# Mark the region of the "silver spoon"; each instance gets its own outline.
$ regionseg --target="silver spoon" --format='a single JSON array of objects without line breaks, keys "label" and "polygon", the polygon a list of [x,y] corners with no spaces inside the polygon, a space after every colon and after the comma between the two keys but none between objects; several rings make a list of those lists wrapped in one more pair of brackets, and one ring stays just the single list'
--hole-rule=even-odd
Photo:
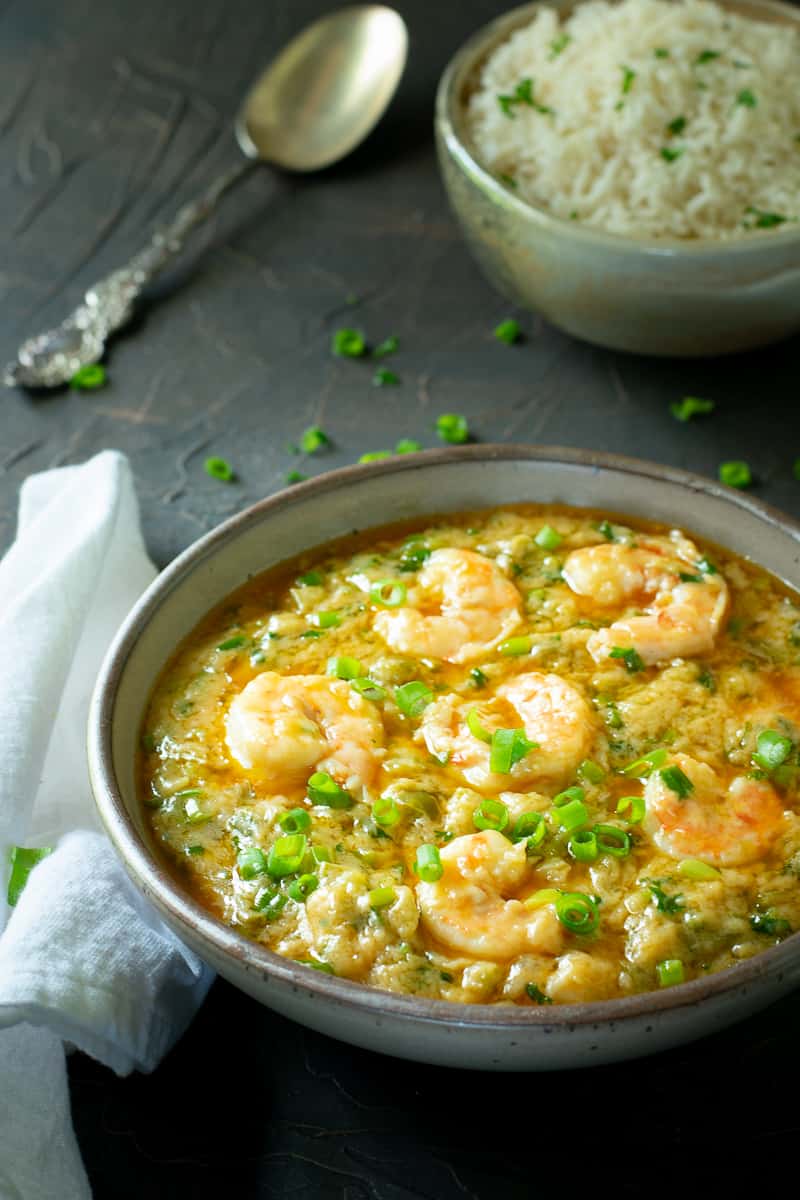
[{"label": "silver spoon", "polygon": [[311,172],[328,166],[346,156],[364,139],[383,115],[401,79],[407,55],[408,37],[403,19],[392,8],[370,4],[347,6],[311,24],[285,47],[257,80],[243,102],[235,122],[235,136],[245,158],[212,183],[200,199],[181,208],[172,222],[156,231],[147,246],[122,267],[90,287],[79,306],[60,326],[23,342],[16,361],[7,367],[3,378],[6,386],[53,387],[68,382],[81,367],[96,363],[103,355],[107,338],[128,321],[141,291],[180,254],[188,234],[213,212],[223,195],[250,173],[256,165],[265,161],[290,171]]}]

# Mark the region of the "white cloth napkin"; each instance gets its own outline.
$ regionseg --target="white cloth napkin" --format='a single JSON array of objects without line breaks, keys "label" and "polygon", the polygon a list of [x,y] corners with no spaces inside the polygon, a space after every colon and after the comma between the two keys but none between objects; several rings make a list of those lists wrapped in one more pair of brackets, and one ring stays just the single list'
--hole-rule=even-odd
[{"label": "white cloth napkin", "polygon": [[[99,825],[90,792],[85,753],[85,730],[90,696],[102,658],[118,625],[155,573],[143,546],[130,470],[124,456],[107,450],[80,467],[66,467],[29,478],[22,487],[17,539],[0,565],[0,990],[0,1199],[8,1200],[84,1200],[91,1195],[70,1121],[64,1041],[84,1050],[120,1074],[152,1070],[186,1026],[209,987],[212,973],[174,937],[130,884]],[[11,846],[56,846],[55,852],[35,867],[14,910],[5,905]]]}]

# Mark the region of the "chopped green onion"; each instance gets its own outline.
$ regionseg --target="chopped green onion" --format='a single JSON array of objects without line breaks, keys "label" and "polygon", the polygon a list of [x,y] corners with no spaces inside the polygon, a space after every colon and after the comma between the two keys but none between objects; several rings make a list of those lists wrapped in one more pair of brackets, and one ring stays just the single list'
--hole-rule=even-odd
[{"label": "chopped green onion", "polygon": [[310,814],[303,808],[297,808],[281,815],[278,822],[283,832],[289,834],[301,833],[306,832],[310,829],[312,822]]},{"label": "chopped green onion", "polygon": [[604,520],[598,524],[597,529],[607,541],[614,542],[615,538],[614,528],[608,520]]},{"label": "chopped green onion", "polygon": [[390,335],[376,346],[372,352],[373,357],[380,358],[395,353],[399,347],[399,338],[395,335]]},{"label": "chopped green onion", "polygon": [[498,649],[501,654],[511,657],[527,655],[531,652],[532,644],[532,638],[529,636],[517,636],[508,639],[499,645]]},{"label": "chopped green onion", "polygon": [[380,451],[368,452],[361,455],[358,460],[359,463],[366,464],[374,462],[386,460],[392,457],[392,452],[388,450],[378,450]]},{"label": "chopped green onion", "polygon": [[327,806],[333,809],[349,809],[353,803],[353,799],[349,792],[342,788],[327,772],[315,772],[310,777],[307,784],[307,791],[310,802],[315,805]]},{"label": "chopped green onion", "polygon": [[395,454],[401,455],[418,452],[422,450],[422,444],[414,439],[406,438],[398,440],[395,446]]},{"label": "chopped green onion", "polygon": [[322,611],[316,614],[314,618],[317,624],[320,629],[325,629],[337,627],[341,624],[341,614],[337,611],[331,610],[329,611]]},{"label": "chopped green onion", "polygon": [[467,442],[469,438],[469,428],[467,420],[463,415],[452,413],[438,415],[436,422],[436,432],[440,439],[451,444],[461,444]]},{"label": "chopped green onion", "polygon": [[696,416],[709,414],[714,411],[715,401],[693,396],[685,396],[679,401],[672,401],[669,406],[671,415],[679,421],[686,423]]},{"label": "chopped green onion", "polygon": [[267,871],[274,878],[280,878],[297,872],[300,868],[305,857],[307,848],[307,840],[305,835],[299,833],[284,836],[277,839],[270,851],[267,863]]},{"label": "chopped green onion", "polygon": [[286,484],[294,484],[302,482],[308,479],[306,475],[297,470],[290,470],[285,477]]},{"label": "chopped green onion", "polygon": [[8,885],[7,898],[8,907],[14,907],[27,883],[30,874],[34,867],[46,857],[53,853],[54,847],[39,847],[33,848],[13,846],[10,853],[11,872]]},{"label": "chopped green onion", "polygon": [[292,960],[296,963],[313,969],[319,972],[334,976],[336,973],[334,969],[329,963],[310,958],[308,959],[298,959]]},{"label": "chopped green onion", "polygon": [[720,57],[720,52],[708,49],[705,49],[699,54],[695,60],[695,65],[703,65],[711,61]]},{"label": "chopped green onion", "polygon": [[743,89],[738,94],[736,100],[737,105],[751,108],[755,108],[757,105],[757,99],[754,93],[748,89]]},{"label": "chopped green onion", "polygon": [[252,846],[240,851],[237,856],[237,868],[241,878],[249,881],[267,872],[268,866],[268,859],[260,848]]},{"label": "chopped green onion", "polygon": [[286,906],[288,897],[284,895],[274,887],[264,887],[257,892],[254,903],[255,908],[269,921],[275,920]]},{"label": "chopped green onion", "polygon": [[629,811],[629,815],[625,818],[629,824],[636,824],[641,823],[646,814],[646,808],[645,801],[643,796],[624,796],[619,799],[616,808],[616,813],[623,814]]},{"label": "chopped green onion", "polygon": [[303,902],[316,890],[319,885],[319,880],[317,876],[313,874],[307,873],[301,875],[290,883],[287,889],[287,893],[290,898],[297,902]]},{"label": "chopped green onion", "polygon": [[347,656],[330,657],[327,662],[326,670],[328,675],[344,680],[353,680],[362,676],[363,672],[363,668],[361,663],[358,659]]},{"label": "chopped green onion", "polygon": [[369,904],[372,909],[377,909],[388,906],[395,902],[396,898],[396,892],[394,888],[390,886],[374,888],[368,894],[368,900]]},{"label": "chopped green onion", "polygon": [[331,348],[334,355],[345,357],[359,357],[364,355],[366,351],[366,342],[362,332],[352,329],[344,328],[335,332],[332,337]]},{"label": "chopped green onion", "polygon": [[620,67],[623,72],[623,78],[621,88],[622,95],[628,94],[632,87],[637,73],[625,65]]},{"label": "chopped green onion", "polygon": [[383,580],[372,585],[369,592],[370,598],[373,602],[382,606],[392,608],[401,606],[406,603],[407,591],[405,584],[399,581]]},{"label": "chopped green onion", "polygon": [[677,135],[683,132],[687,122],[685,117],[681,115],[677,117],[669,123],[667,124],[666,129],[670,135]]},{"label": "chopped green onion", "polygon": [[593,827],[593,832],[596,836],[598,853],[611,855],[615,857],[625,857],[630,854],[631,846],[631,834],[612,825],[604,824],[598,824]]},{"label": "chopped green onion", "polygon": [[235,473],[231,465],[223,458],[216,456],[212,456],[205,460],[204,467],[207,474],[218,480],[226,482],[232,482],[235,478]]},{"label": "chopped green onion", "polygon": [[752,216],[756,219],[749,223],[745,222],[745,228],[763,228],[761,229],[773,228],[787,222],[789,218],[782,214],[761,210],[752,206],[748,206],[745,210],[745,214]]},{"label": "chopped green onion", "polygon": [[79,369],[70,379],[69,386],[76,390],[95,390],[104,386],[107,381],[107,374],[105,368],[100,364],[90,364]]},{"label": "chopped green onion", "polygon": [[530,1000],[538,1005],[548,1005],[553,1003],[552,999],[548,996],[533,982],[530,982],[525,985],[525,992]]},{"label": "chopped green onion", "polygon": [[727,486],[738,489],[744,489],[752,484],[752,475],[750,467],[744,460],[733,460],[721,463],[718,472],[720,481]]},{"label": "chopped green onion", "polygon": [[402,713],[408,717],[414,718],[419,716],[433,699],[433,691],[423,681],[412,681],[395,688],[395,700]]},{"label": "chopped green onion", "polygon": [[415,541],[411,541],[402,548],[399,560],[399,569],[404,572],[417,571],[430,556],[431,550],[421,542]]},{"label": "chopped green onion", "polygon": [[585,790],[577,785],[573,785],[555,796],[553,800],[554,806],[561,807],[571,802],[577,801],[581,802],[585,800]]},{"label": "chopped green onion", "polygon": [[316,639],[324,636],[324,631],[317,628],[315,629],[307,629],[299,635],[301,638],[308,639]]},{"label": "chopped green onion", "polygon": [[319,571],[311,570],[297,577],[296,583],[302,586],[320,586],[323,582],[323,576]]},{"label": "chopped green onion", "polygon": [[515,178],[510,174],[502,172],[498,174],[498,180],[510,188],[515,190],[518,186]]},{"label": "chopped green onion", "polygon": [[542,548],[549,551],[554,551],[562,544],[563,538],[558,532],[549,525],[544,525],[534,537],[534,541]]},{"label": "chopped green onion", "polygon": [[716,690],[716,683],[713,675],[708,669],[702,669],[697,678],[698,683],[709,691],[714,693]]},{"label": "chopped green onion", "polygon": [[555,902],[556,915],[561,923],[571,932],[583,935],[592,933],[597,927],[599,919],[597,905],[591,897],[583,893],[576,892],[560,894]]},{"label": "chopped green onion", "polygon": [[378,702],[385,699],[387,693],[385,689],[369,678],[360,676],[351,680],[351,685],[356,692],[366,699],[374,702]]},{"label": "chopped green onion", "polygon": [[485,686],[488,681],[486,676],[479,668],[475,667],[470,670],[469,674],[471,679],[477,688],[481,688]]},{"label": "chopped green onion", "polygon": [[793,751],[793,744],[791,739],[769,728],[758,735],[756,744],[757,748],[752,760],[760,767],[768,772],[784,763]]},{"label": "chopped green onion", "polygon": [[573,800],[567,803],[557,806],[554,815],[558,819],[560,830],[570,832],[586,824],[588,820],[588,810],[585,804],[579,800]]},{"label": "chopped green onion", "polygon": [[529,740],[526,735],[524,729],[495,729],[492,734],[490,757],[490,771],[494,773],[506,774],[510,773],[512,767],[532,750],[538,748],[538,744]]},{"label": "chopped green onion", "polygon": [[592,760],[587,759],[582,761],[577,768],[577,775],[582,781],[597,785],[603,782],[605,778],[605,770]]},{"label": "chopped green onion", "polygon": [[645,664],[642,658],[634,648],[626,648],[614,646],[609,653],[609,658],[623,660],[626,670],[630,673],[635,673],[642,672],[645,668]]},{"label": "chopped green onion", "polygon": [[315,863],[330,863],[334,861],[331,850],[326,845],[312,845],[310,848],[310,854]]},{"label": "chopped green onion", "polygon": [[509,818],[508,807],[501,801],[485,798],[473,812],[472,818],[475,828],[481,831],[490,830],[502,832],[508,824]]},{"label": "chopped green onion", "polygon": [[516,320],[510,318],[503,321],[495,327],[494,332],[495,338],[509,345],[513,344],[521,337],[521,332],[519,324]]},{"label": "chopped green onion", "polygon": [[667,987],[682,983],[684,980],[684,967],[681,959],[668,959],[660,962],[656,965],[656,971],[660,987]]},{"label": "chopped green onion", "polygon": [[436,882],[441,878],[444,869],[441,860],[438,848],[431,844],[423,844],[417,848],[414,866],[414,871],[423,882],[430,883]]},{"label": "chopped green onion", "polygon": [[666,146],[660,149],[660,154],[663,160],[671,164],[685,153],[683,148],[670,147]]},{"label": "chopped green onion", "polygon": [[552,888],[538,889],[522,902],[526,908],[536,909],[550,903],[555,903],[562,894],[558,889]]},{"label": "chopped green onion", "polygon": [[305,453],[312,454],[323,448],[331,445],[331,440],[327,434],[318,426],[312,426],[303,432],[300,439],[300,446]]},{"label": "chopped green onion", "polygon": [[662,59],[670,57],[670,53],[668,49],[663,47],[659,47],[654,49],[653,53],[654,57]]},{"label": "chopped green onion", "polygon": [[667,750],[659,748],[626,765],[621,773],[629,777],[642,778],[650,775],[652,771],[662,766],[667,759]]},{"label": "chopped green onion", "polygon": [[660,777],[666,786],[675,793],[682,799],[688,797],[694,789],[694,785],[689,777],[678,767],[673,765],[662,769],[659,772]]},{"label": "chopped green onion", "polygon": [[375,372],[372,379],[373,386],[379,387],[399,385],[401,381],[399,375],[388,368],[380,367]]},{"label": "chopped green onion", "polygon": [[541,813],[531,811],[520,814],[515,823],[511,835],[512,841],[516,842],[525,840],[529,851],[536,848],[544,839],[547,833],[547,824]]},{"label": "chopped green onion", "polygon": [[389,828],[398,823],[401,817],[400,809],[394,799],[388,796],[381,796],[374,801],[372,812],[373,817],[377,824],[384,828]]},{"label": "chopped green onion", "polygon": [[784,918],[777,916],[771,908],[765,913],[756,913],[750,916],[750,925],[752,930],[760,935],[782,937],[792,932],[792,928],[790,922]]},{"label": "chopped green onion", "polygon": [[568,839],[567,848],[571,856],[578,861],[585,862],[592,862],[597,858],[598,852],[597,838],[594,832],[587,830],[578,830]]},{"label": "chopped green onion", "polygon": [[205,847],[200,844],[196,844],[186,847],[186,852],[188,855],[195,856],[205,854]]},{"label": "chopped green onion", "polygon": [[236,635],[219,644],[216,648],[219,651],[228,651],[241,648],[249,644],[249,639],[243,635]]},{"label": "chopped green onion", "polygon": [[676,914],[684,910],[683,895],[670,895],[662,889],[659,882],[655,880],[645,880],[643,881],[650,891],[658,911],[672,915]]},{"label": "chopped green onion", "polygon": [[202,824],[210,820],[213,814],[202,809],[195,796],[191,796],[185,801],[184,808],[185,816],[189,824],[196,825]]},{"label": "chopped green onion", "polygon": [[469,709],[466,720],[467,725],[470,732],[473,736],[487,744],[491,745],[493,735],[481,724],[477,709]]},{"label": "chopped green onion", "polygon": [[683,876],[692,880],[701,881],[706,881],[721,878],[721,872],[716,868],[698,859],[689,858],[680,861],[677,868],[678,873]]}]

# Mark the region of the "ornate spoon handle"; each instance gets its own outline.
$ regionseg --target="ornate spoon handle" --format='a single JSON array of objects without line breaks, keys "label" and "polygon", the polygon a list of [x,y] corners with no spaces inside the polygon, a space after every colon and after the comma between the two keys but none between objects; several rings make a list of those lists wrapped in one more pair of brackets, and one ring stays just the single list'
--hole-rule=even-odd
[{"label": "ornate spoon handle", "polygon": [[199,199],[182,207],[171,222],[154,233],[149,243],[124,266],[93,285],[86,293],[80,305],[57,327],[25,341],[19,348],[17,361],[7,366],[4,376],[6,386],[51,387],[68,382],[81,367],[97,362],[102,356],[107,338],[130,319],[136,301],[142,292],[181,252],[188,235],[212,214],[225,193],[244,178],[259,163],[245,158],[216,179]]}]

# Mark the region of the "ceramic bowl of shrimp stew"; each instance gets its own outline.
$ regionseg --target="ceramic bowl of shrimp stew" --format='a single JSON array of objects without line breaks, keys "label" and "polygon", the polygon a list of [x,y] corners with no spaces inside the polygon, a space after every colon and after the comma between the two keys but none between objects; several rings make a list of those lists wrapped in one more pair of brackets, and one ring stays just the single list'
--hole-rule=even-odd
[{"label": "ceramic bowl of shrimp stew", "polygon": [[558,448],[486,446],[432,452],[327,474],[249,508],[190,547],[150,588],[122,628],[101,671],[89,723],[92,783],[103,822],[131,877],[176,932],[222,975],[265,1004],[319,1031],[393,1056],[486,1069],[553,1069],[621,1060],[689,1041],[757,1011],[792,989],[800,975],[800,732],[800,532],[794,522],[749,497],[682,472],[618,457]]}]

